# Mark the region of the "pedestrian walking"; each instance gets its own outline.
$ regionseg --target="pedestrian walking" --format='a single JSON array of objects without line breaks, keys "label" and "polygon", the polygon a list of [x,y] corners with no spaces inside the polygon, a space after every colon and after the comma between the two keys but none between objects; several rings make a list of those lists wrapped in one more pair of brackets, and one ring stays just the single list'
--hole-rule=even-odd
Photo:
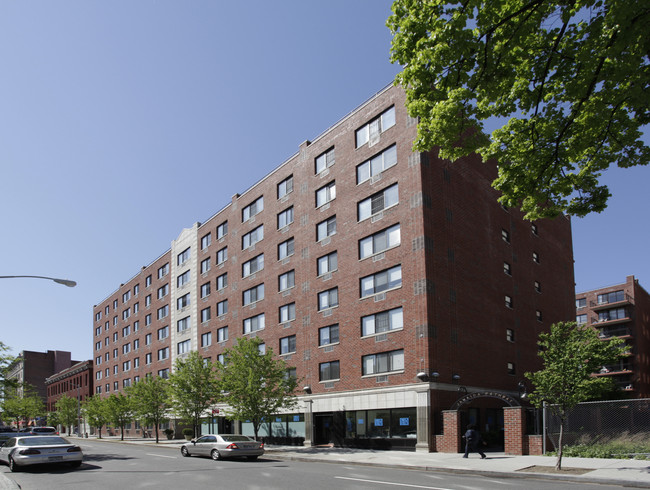
[{"label": "pedestrian walking", "polygon": [[475,424],[468,424],[466,433],[462,436],[465,440],[465,453],[463,458],[468,458],[469,451],[478,452],[482,459],[486,459],[486,455],[482,451],[480,448],[480,444],[483,442],[480,433],[476,429]]}]

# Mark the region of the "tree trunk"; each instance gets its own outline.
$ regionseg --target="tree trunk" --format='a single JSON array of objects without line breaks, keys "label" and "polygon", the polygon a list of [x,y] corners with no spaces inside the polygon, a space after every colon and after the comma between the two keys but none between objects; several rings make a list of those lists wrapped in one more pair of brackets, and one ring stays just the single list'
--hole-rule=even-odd
[{"label": "tree trunk", "polygon": [[155,422],[155,426],[156,444],[160,443],[159,442],[159,437],[158,422]]},{"label": "tree trunk", "polygon": [[561,466],[562,460],[563,438],[563,432],[565,423],[565,419],[563,416],[560,420],[560,429],[558,441],[558,448],[557,459],[555,469],[560,472],[562,468]]}]

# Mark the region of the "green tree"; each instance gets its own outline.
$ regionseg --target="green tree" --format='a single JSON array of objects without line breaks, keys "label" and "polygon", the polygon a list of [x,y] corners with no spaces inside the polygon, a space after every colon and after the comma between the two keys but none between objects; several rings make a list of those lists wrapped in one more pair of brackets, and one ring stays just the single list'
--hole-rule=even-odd
[{"label": "green tree", "polygon": [[21,423],[26,427],[30,421],[40,416],[44,415],[45,411],[43,400],[36,393],[32,385],[24,384],[22,390],[23,394],[19,396],[19,390],[14,386],[7,389],[0,405],[2,408],[4,418],[15,420],[18,427]]},{"label": "green tree", "polygon": [[52,411],[54,412],[48,412],[47,415],[47,424],[50,426],[57,427],[58,425],[62,425],[59,415],[56,411]]},{"label": "green tree", "polygon": [[556,469],[561,470],[563,436],[565,423],[570,410],[579,403],[596,398],[611,388],[612,379],[605,377],[597,377],[593,375],[605,365],[614,363],[624,355],[626,348],[621,339],[601,340],[595,330],[587,325],[577,326],[575,322],[562,322],[552,325],[549,333],[541,333],[538,344],[540,348],[539,355],[543,361],[543,367],[540,371],[524,374],[532,383],[535,389],[529,394],[531,403],[538,407],[542,407],[546,401],[549,409],[560,419],[560,428]]},{"label": "green tree", "polygon": [[124,433],[126,424],[131,422],[133,419],[133,410],[131,398],[124,394],[120,393],[118,394],[111,394],[106,400],[106,407],[109,421],[121,429],[121,440],[124,440]]},{"label": "green tree", "polygon": [[72,428],[79,423],[79,401],[65,394],[56,401],[55,406],[59,421],[65,426],[66,426],[68,435],[71,435]]},{"label": "green tree", "polygon": [[244,338],[237,338],[237,343],[231,348],[224,351],[224,364],[219,366],[221,382],[221,387],[226,393],[225,400],[229,406],[228,417],[237,420],[251,420],[256,440],[260,425],[264,420],[268,420],[281,409],[288,409],[294,407],[296,403],[295,392],[297,381],[294,377],[288,376],[287,365],[282,359],[274,359],[273,349],[267,348],[265,353],[260,352],[259,346],[263,342],[258,338]]},{"label": "green tree", "polygon": [[87,398],[83,403],[82,409],[85,417],[88,421],[89,425],[98,429],[98,436],[100,440],[102,437],[101,431],[103,426],[109,422],[109,416],[107,404],[107,401],[97,394]]},{"label": "green tree", "polygon": [[159,377],[148,376],[130,387],[128,391],[133,401],[133,407],[135,415],[146,425],[152,424],[155,429],[156,444],[159,442],[159,426],[163,421],[167,420],[167,412],[170,406],[170,385],[169,380]]},{"label": "green tree", "polygon": [[192,424],[195,436],[200,435],[200,420],[205,413],[217,400],[219,396],[219,388],[216,376],[214,363],[207,359],[203,359],[198,352],[193,351],[185,358],[180,358],[176,360],[174,371],[170,377],[171,392],[173,408],[185,422]]},{"label": "green tree", "polygon": [[[641,128],[650,122],[648,83],[650,76],[650,37],[646,34],[650,16],[647,0],[576,0],[572,1],[526,0],[480,1],[395,0],[387,25],[393,33],[391,61],[405,66],[395,80],[406,89],[408,113],[419,120],[415,149],[423,152],[439,145],[441,158],[456,160],[473,152],[479,153],[484,159],[495,158],[499,165],[494,187],[502,193],[501,204],[521,207],[528,219],[557,216],[561,212],[579,216],[605,209],[610,194],[607,187],[599,183],[600,174],[613,164],[623,167],[648,164],[650,150],[641,139]],[[489,136],[483,132],[485,120],[502,121],[508,120]]]},{"label": "green tree", "polygon": [[0,341],[0,400],[11,393],[12,390],[16,388],[16,384],[14,380],[7,379],[8,370],[15,360],[15,356],[10,355],[10,348]]}]

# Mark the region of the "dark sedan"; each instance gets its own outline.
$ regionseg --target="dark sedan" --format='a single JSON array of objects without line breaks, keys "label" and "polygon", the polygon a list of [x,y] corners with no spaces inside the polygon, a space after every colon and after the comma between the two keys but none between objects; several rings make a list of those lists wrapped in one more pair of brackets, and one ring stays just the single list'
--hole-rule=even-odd
[{"label": "dark sedan", "polygon": [[244,435],[214,434],[208,434],[200,437],[185,444],[181,448],[181,454],[186,457],[195,455],[200,456],[208,456],[215,460],[224,458],[245,457],[250,460],[254,460],[264,453],[264,444]]}]

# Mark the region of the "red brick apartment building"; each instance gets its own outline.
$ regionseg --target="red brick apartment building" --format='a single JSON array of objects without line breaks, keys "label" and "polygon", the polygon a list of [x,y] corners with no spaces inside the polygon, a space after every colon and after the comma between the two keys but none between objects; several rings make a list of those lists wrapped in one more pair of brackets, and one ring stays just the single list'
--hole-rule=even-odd
[{"label": "red brick apartment building", "polygon": [[[94,308],[95,392],[112,394],[149,373],[166,376],[177,359],[194,350],[215,361],[241,335],[259,336],[272,351],[287,361],[300,381],[299,411],[279,415],[269,428],[273,433],[305,438],[305,444],[327,443],[365,445],[374,440],[384,446],[433,450],[441,411],[448,409],[461,393],[494,390],[516,396],[525,372],[539,368],[536,339],[553,322],[573,318],[574,284],[571,227],[567,217],[526,223],[519,211],[500,206],[490,185],[496,174],[495,164],[483,164],[479,157],[469,157],[452,164],[437,157],[437,152],[413,153],[417,121],[407,116],[403,89],[391,86],[383,90],[312,141],[301,143],[298,152],[242,194],[236,194],[227,205],[208,220],[183,230],[167,251]],[[481,399],[469,407],[471,419],[494,428],[502,423],[502,403]],[[250,429],[244,422],[239,428],[246,433]]]},{"label": "red brick apartment building", "polygon": [[632,396],[640,398],[650,398],[650,296],[634,276],[627,276],[625,283],[576,294],[576,320],[578,324],[588,324],[597,329],[601,338],[606,339],[616,337],[624,339],[629,348],[629,356],[614,365],[603,366],[597,375],[612,377],[617,385]]},{"label": "red brick apartment building", "polygon": [[56,410],[56,402],[65,395],[83,402],[94,393],[93,382],[93,360],[76,363],[72,366],[49,377],[44,381],[47,388],[47,411],[52,412]]}]

